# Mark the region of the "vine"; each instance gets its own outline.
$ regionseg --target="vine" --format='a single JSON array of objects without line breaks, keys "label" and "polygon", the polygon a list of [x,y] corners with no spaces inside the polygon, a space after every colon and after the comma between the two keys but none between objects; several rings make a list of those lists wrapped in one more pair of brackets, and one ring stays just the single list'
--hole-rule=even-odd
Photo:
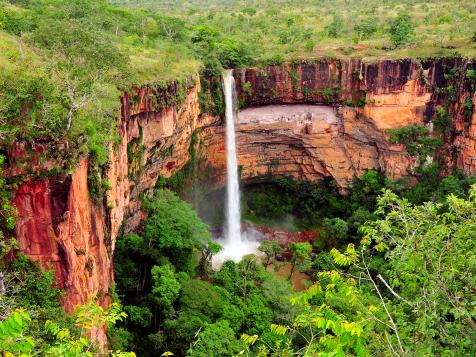
[{"label": "vine", "polygon": [[297,93],[299,88],[299,81],[300,79],[298,74],[296,68],[292,68],[292,69],[289,73],[291,77],[292,81],[292,86],[294,94],[295,93]]},{"label": "vine", "polygon": [[128,143],[127,148],[127,152],[129,168],[128,176],[131,179],[136,175],[140,173],[142,168],[142,157],[144,150],[144,146],[142,142],[143,140],[143,131],[142,127],[138,124],[139,132],[139,136],[133,139]]},{"label": "vine", "polygon": [[220,79],[216,77],[207,77],[202,74],[200,77],[201,86],[201,90],[199,96],[200,112],[204,114],[204,113],[208,113],[219,116],[222,118],[224,118],[225,111],[224,104],[222,88]]}]

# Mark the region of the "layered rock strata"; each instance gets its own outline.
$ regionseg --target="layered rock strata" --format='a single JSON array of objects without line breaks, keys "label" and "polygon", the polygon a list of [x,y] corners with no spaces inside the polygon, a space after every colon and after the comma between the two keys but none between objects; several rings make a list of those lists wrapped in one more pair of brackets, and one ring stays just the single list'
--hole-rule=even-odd
[{"label": "layered rock strata", "polygon": [[[413,124],[428,124],[434,119],[437,106],[447,107],[453,119],[440,154],[449,172],[455,166],[469,175],[476,175],[476,112],[468,113],[468,97],[475,101],[474,84],[465,74],[475,66],[471,61],[459,59],[416,61],[406,60],[399,61],[383,60],[375,64],[354,60],[323,60],[310,63],[290,64],[259,69],[235,70],[235,76],[240,103],[250,108],[240,114],[237,130],[238,157],[244,179],[251,180],[286,174],[309,180],[332,176],[342,189],[348,185],[352,177],[369,168],[379,168],[396,177],[407,174],[407,168],[417,160],[408,154],[402,145],[390,145],[387,130]],[[103,179],[108,181],[112,187],[102,202],[95,202],[88,191],[88,159],[83,157],[72,173],[44,178],[29,179],[20,184],[14,193],[14,202],[18,208],[17,235],[22,252],[54,270],[59,283],[66,291],[64,305],[67,310],[108,289],[113,279],[112,259],[116,237],[122,224],[127,232],[137,227],[144,216],[140,209],[140,197],[154,188],[159,176],[168,177],[182,168],[189,159],[192,138],[201,145],[203,158],[214,168],[211,178],[216,188],[223,184],[226,166],[224,129],[220,118],[200,111],[200,86],[197,79],[178,97],[176,86],[159,93],[149,88],[139,88],[121,98],[120,144],[110,150],[110,164]],[[13,165],[7,169],[11,176],[22,176],[22,170]],[[13,150],[10,154],[10,162],[23,155]],[[48,169],[54,168],[54,163],[47,163]]]},{"label": "layered rock strata", "polygon": [[[341,188],[347,187],[354,175],[361,175],[366,169],[376,168],[386,171],[390,177],[401,177],[407,174],[407,168],[414,166],[416,159],[406,153],[403,146],[390,144],[384,131],[378,129],[372,120],[360,116],[354,108],[347,107],[335,108],[327,106],[305,105],[271,105],[246,109],[239,113],[236,129],[236,139],[242,180],[265,180],[272,176],[289,175],[301,180],[313,180],[329,177],[333,177]],[[207,134],[209,152],[208,161],[215,169],[215,181],[219,187],[223,184],[226,173],[224,161],[225,153],[223,142],[223,128]]]}]

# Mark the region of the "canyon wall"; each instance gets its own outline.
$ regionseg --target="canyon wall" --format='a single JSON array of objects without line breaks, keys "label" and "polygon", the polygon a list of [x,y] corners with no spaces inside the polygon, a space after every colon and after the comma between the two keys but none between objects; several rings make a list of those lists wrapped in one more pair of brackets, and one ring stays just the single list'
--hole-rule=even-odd
[{"label": "canyon wall", "polygon": [[[241,112],[236,127],[236,138],[238,150],[238,157],[242,180],[247,181],[267,180],[270,176],[289,175],[301,180],[313,180],[332,177],[342,189],[348,186],[355,175],[361,175],[366,169],[375,168],[383,170],[391,177],[401,177],[408,174],[407,168],[415,166],[417,159],[407,154],[403,145],[390,143],[384,131],[378,129],[371,119],[359,116],[355,109],[350,107],[335,108],[327,106],[321,115],[314,113],[316,106],[306,105],[282,106],[272,105],[246,109]],[[209,149],[208,163],[214,167],[214,181],[217,186],[222,186],[227,172],[223,161],[226,153],[223,144],[224,129],[218,128],[213,132],[205,136],[208,140],[206,144]],[[257,120],[261,117],[269,116],[269,120]]]},{"label": "canyon wall", "polygon": [[[432,122],[437,116],[437,107],[447,108],[453,119],[438,156],[448,174],[456,167],[469,175],[476,175],[475,160],[476,139],[474,129],[474,121],[467,114],[467,98],[474,96],[475,80],[472,84],[466,75],[468,69],[474,69],[476,65],[472,61],[460,59],[443,59],[418,62],[410,60],[383,60],[377,63],[365,63],[360,60],[325,60],[309,63],[286,64],[259,69],[253,68],[234,71],[240,105],[245,108],[241,113],[259,113],[253,116],[272,116],[279,106],[290,106],[286,113],[281,113],[272,120],[260,121],[250,115],[251,120],[239,120],[236,127],[239,162],[242,167],[242,179],[247,180],[266,179],[270,173],[277,175],[286,174],[300,179],[313,180],[327,176],[335,179],[341,188],[348,186],[353,176],[362,174],[366,169],[375,168],[386,172],[388,176],[396,178],[408,175],[417,163],[417,158],[409,155],[403,145],[390,143],[388,130],[411,125],[425,125],[432,131]],[[208,130],[206,145],[209,149],[208,161],[215,169],[215,182],[223,184],[225,173],[223,135],[223,128],[216,128],[214,132]],[[326,120],[312,114],[312,107],[296,112],[296,105],[311,105],[324,105],[333,110]]]},{"label": "canyon wall", "polygon": [[15,193],[14,202],[18,208],[19,216],[17,223],[17,237],[21,251],[34,260],[40,262],[45,267],[51,267],[55,271],[57,280],[60,287],[65,289],[68,295],[64,301],[64,305],[67,311],[71,311],[74,305],[82,303],[90,296],[91,292],[106,291],[112,281],[111,258],[112,253],[104,229],[106,216],[101,208],[94,205],[89,199],[87,180],[88,161],[83,158],[73,174],[66,174],[42,180],[29,180],[20,185]]},{"label": "canyon wall", "polygon": [[[473,63],[459,59],[445,59],[424,62],[383,60],[376,64],[363,63],[359,60],[323,60],[310,63],[289,64],[261,69],[234,70],[240,105],[249,108],[241,114],[236,127],[239,164],[244,180],[266,179],[270,175],[284,174],[307,180],[331,177],[344,189],[353,177],[370,168],[382,169],[394,177],[404,176],[417,159],[406,152],[404,146],[390,144],[387,130],[413,124],[431,125],[437,106],[447,106],[453,118],[452,125],[440,153],[449,172],[454,167],[461,168],[468,175],[476,175],[476,112],[468,113],[467,98],[476,99],[472,85],[466,78],[468,68],[475,68]],[[87,158],[82,158],[72,173],[26,180],[13,193],[19,215],[16,230],[21,251],[44,266],[53,268],[60,286],[66,290],[64,305],[67,311],[94,295],[106,293],[113,279],[112,257],[116,238],[121,226],[127,232],[137,228],[145,215],[140,209],[141,196],[148,194],[156,185],[159,176],[168,177],[182,168],[190,158],[190,145],[202,147],[200,154],[208,166],[213,168],[209,177],[214,187],[222,187],[226,172],[224,128],[220,117],[201,112],[199,79],[195,78],[181,87],[176,84],[160,91],[151,87],[137,88],[121,97],[121,117],[118,130],[121,136],[120,144],[110,148],[110,163],[102,179],[108,181],[112,187],[100,202],[93,200],[88,190],[89,163]],[[278,112],[273,107],[291,104],[305,105]],[[10,176],[21,176],[21,170],[9,167]],[[310,104],[323,105],[317,113]]]},{"label": "canyon wall", "polygon": [[[114,148],[111,144],[109,163],[100,182],[108,181],[110,188],[101,199],[93,198],[88,186],[88,177],[99,174],[91,168],[88,158],[82,158],[72,172],[44,178],[30,178],[22,181],[15,191],[13,200],[18,210],[16,233],[20,250],[34,261],[38,261],[45,268],[53,268],[59,286],[67,292],[63,303],[66,311],[72,311],[76,305],[82,304],[93,296],[107,296],[108,289],[113,281],[113,255],[116,238],[121,227],[127,232],[138,227],[143,216],[140,209],[141,195],[154,188],[159,176],[168,177],[188,161],[192,133],[201,127],[216,124],[218,119],[208,115],[200,115],[198,96],[200,87],[197,80],[184,88],[180,105],[157,108],[156,92],[149,88],[134,89],[133,94],[124,94],[121,99],[121,118],[118,128],[122,140]],[[31,156],[29,152],[41,152],[43,147],[37,146],[26,150],[23,145],[18,145],[11,154],[14,165],[8,168],[9,176],[18,179],[32,171],[22,163],[29,161],[37,172],[54,168],[55,162],[40,164],[37,155]],[[104,298],[100,301],[107,305],[108,299]]]}]

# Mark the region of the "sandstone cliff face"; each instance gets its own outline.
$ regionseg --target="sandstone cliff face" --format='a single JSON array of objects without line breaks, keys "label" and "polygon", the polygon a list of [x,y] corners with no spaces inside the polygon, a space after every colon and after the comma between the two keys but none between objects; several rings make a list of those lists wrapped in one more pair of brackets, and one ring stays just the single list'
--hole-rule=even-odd
[{"label": "sandstone cliff face", "polygon": [[[187,162],[191,134],[198,126],[210,124],[212,117],[204,116],[199,121],[198,85],[189,89],[181,106],[164,108],[159,111],[152,109],[151,92],[147,89],[136,89],[138,101],[131,105],[130,94],[125,94],[122,98],[121,118],[118,128],[121,138],[119,145],[110,148],[110,161],[104,179],[108,181],[112,189],[108,191],[103,202],[93,202],[88,191],[88,158],[83,158],[71,174],[64,174],[49,178],[28,180],[19,185],[14,194],[14,202],[18,210],[16,232],[20,250],[26,255],[46,268],[53,269],[59,286],[67,292],[62,304],[67,312],[94,296],[100,297],[99,303],[106,307],[109,303],[107,292],[113,281],[113,254],[117,235],[121,226],[125,223],[129,230],[137,227],[141,219],[139,194],[153,188],[159,175],[169,176]],[[40,164],[36,155],[31,156],[23,145],[17,145],[12,153],[13,165],[9,169],[9,176],[22,177],[33,170],[38,172],[54,168],[55,162]],[[105,328],[91,332],[102,347],[106,346]],[[131,150],[141,151],[141,155],[128,158]],[[43,150],[41,145],[33,148],[38,153]],[[137,144],[131,145],[136,140]]]},{"label": "sandstone cliff face", "polygon": [[17,225],[17,237],[21,251],[34,260],[40,262],[45,268],[50,267],[54,269],[59,286],[66,290],[67,296],[64,300],[65,309],[70,312],[75,305],[82,303],[94,293],[107,290],[112,281],[112,272],[110,243],[105,235],[105,214],[100,208],[93,205],[89,199],[87,180],[87,159],[83,159],[73,174],[60,176],[39,181],[27,181],[20,185],[15,194],[14,202],[18,208],[19,214]]},{"label": "sandstone cliff face", "polygon": [[[118,232],[122,224],[126,221],[126,228],[135,229],[140,222],[141,218],[139,194],[153,188],[159,175],[167,177],[187,162],[189,146],[192,132],[201,126],[209,124],[215,119],[207,115],[200,118],[198,99],[199,85],[188,89],[183,103],[178,107],[168,107],[154,112],[148,89],[137,89],[138,102],[131,104],[130,96],[126,93],[122,98],[121,119],[118,129],[122,140],[116,148],[110,147],[110,161],[104,179],[108,181],[112,189],[107,192],[104,202],[93,202],[88,191],[88,158],[83,158],[73,173],[40,179],[30,179],[20,184],[14,193],[14,202],[18,209],[18,217],[16,231],[21,251],[35,261],[39,261],[43,267],[53,269],[60,287],[67,292],[63,305],[67,311],[72,311],[74,307],[87,301],[91,296],[105,294],[113,280],[112,257]],[[17,163],[25,161],[29,155],[22,145],[17,145],[12,156]],[[27,168],[17,164],[10,168],[9,175],[18,177],[27,173]],[[41,167],[34,156],[30,165],[38,171],[54,167],[53,162]],[[140,155],[128,157],[131,150],[141,151]],[[38,146],[37,151],[43,150]],[[131,145],[136,140],[137,144]]]},{"label": "sandstone cliff face", "polygon": [[[236,128],[236,137],[238,152],[238,164],[242,166],[242,179],[246,181],[261,180],[271,176],[288,175],[303,180],[314,180],[332,176],[341,188],[347,187],[354,175],[362,175],[366,169],[377,168],[384,170],[390,177],[401,177],[407,174],[407,168],[415,165],[416,159],[406,153],[403,146],[390,144],[387,135],[377,127],[372,120],[360,117],[355,109],[350,107],[338,108],[303,105],[281,106],[270,105],[257,108],[249,108],[240,112]],[[215,169],[215,181],[218,186],[223,185],[226,173],[226,153],[224,143],[224,130],[220,128],[206,134],[208,140],[206,145],[209,149],[208,161]],[[315,113],[318,108],[322,113]]]},{"label": "sandstone cliff face", "polygon": [[[234,71],[240,102],[246,106],[305,103],[330,105],[337,108],[341,119],[338,131],[341,139],[324,144],[319,136],[305,135],[304,147],[320,147],[321,154],[303,156],[315,158],[311,162],[320,162],[321,167],[303,162],[295,177],[315,178],[325,174],[333,176],[341,186],[345,186],[353,175],[361,173],[365,168],[381,168],[391,176],[405,175],[407,166],[415,161],[405,152],[403,147],[389,144],[387,130],[415,124],[428,124],[435,118],[437,106],[447,106],[453,118],[451,132],[446,138],[441,154],[447,168],[457,167],[469,175],[476,175],[474,149],[476,144],[474,132],[474,121],[463,114],[465,98],[474,97],[474,84],[465,79],[467,70],[476,66],[472,61],[459,59],[443,59],[418,62],[410,60],[384,60],[374,64],[364,63],[359,60],[324,60],[311,63],[287,64],[260,69],[247,69]],[[275,146],[276,152],[289,149],[294,144],[283,147]],[[334,149],[326,153],[323,147],[328,145]],[[260,140],[271,139],[268,131]],[[281,145],[287,141],[282,138],[267,143],[279,141]],[[284,133],[275,129],[278,136]],[[269,165],[270,160],[260,165]],[[271,153],[274,162],[277,157]],[[298,158],[303,155],[292,154]]]},{"label": "sandstone cliff face", "polygon": [[[236,70],[235,75],[240,102],[251,108],[241,113],[236,129],[239,163],[242,167],[244,180],[264,179],[269,174],[278,175],[284,174],[311,180],[332,176],[343,189],[354,176],[369,168],[380,168],[395,178],[407,174],[407,167],[414,165],[416,159],[408,155],[402,145],[390,145],[386,130],[414,123],[427,124],[435,115],[435,108],[448,102],[448,94],[445,90],[450,84],[445,72],[449,68],[459,68],[461,72],[474,65],[458,60],[429,61],[421,64],[410,61],[382,61],[377,64],[366,64],[356,60],[342,61],[322,61],[314,63],[276,66],[261,70],[256,69]],[[19,212],[17,235],[21,250],[31,258],[53,268],[59,283],[66,290],[65,307],[68,311],[95,294],[106,291],[113,280],[112,257],[116,237],[122,223],[127,231],[137,228],[144,216],[140,209],[140,194],[146,194],[154,187],[159,176],[168,177],[184,166],[188,159],[192,133],[203,143],[203,154],[209,165],[215,168],[211,179],[217,188],[223,185],[226,172],[225,134],[221,119],[201,112],[199,102],[200,84],[189,84],[179,102],[161,100],[160,96],[167,95],[148,88],[139,88],[121,98],[122,106],[119,127],[121,142],[117,148],[111,148],[110,164],[105,177],[112,186],[104,202],[96,204],[90,199],[87,185],[88,161],[84,158],[72,174],[27,181],[20,185],[13,196]],[[476,111],[470,119],[465,111],[465,101],[470,95],[476,103],[476,96],[465,81],[452,84],[458,100],[452,103],[453,128],[442,150],[449,169],[455,164],[469,175],[476,174]],[[11,175],[22,175],[22,168],[10,168]],[[277,109],[272,105],[305,105]],[[18,147],[15,156],[22,157],[24,149]],[[325,107],[316,108],[308,104],[319,104]]]},{"label": "sandstone cliff face", "polygon": [[140,155],[136,155],[130,160],[129,175],[134,178],[130,180],[130,189],[131,199],[127,207],[128,217],[125,223],[125,230],[130,231],[136,228],[144,217],[140,210],[140,200],[139,195],[145,194],[154,188],[160,175],[167,178],[186,164],[190,157],[189,150],[193,135],[200,135],[203,128],[219,126],[221,122],[220,118],[200,113],[199,97],[200,85],[195,85],[186,89],[185,97],[181,105],[162,108],[158,111],[153,108],[152,101],[147,99],[152,95],[150,91],[142,89],[137,92],[139,99],[135,105],[131,104],[130,97],[126,95],[122,98],[123,120],[127,128],[127,135],[129,139],[129,149],[135,152],[140,151]]},{"label": "sandstone cliff face", "polygon": [[456,166],[468,175],[476,175],[476,105],[473,108],[473,113],[468,113],[465,103],[467,103],[467,98],[472,98],[471,101],[476,104],[476,92],[472,94],[468,93],[460,97],[458,103],[455,104],[455,114],[453,120],[455,130],[452,148],[455,152],[456,160]]}]

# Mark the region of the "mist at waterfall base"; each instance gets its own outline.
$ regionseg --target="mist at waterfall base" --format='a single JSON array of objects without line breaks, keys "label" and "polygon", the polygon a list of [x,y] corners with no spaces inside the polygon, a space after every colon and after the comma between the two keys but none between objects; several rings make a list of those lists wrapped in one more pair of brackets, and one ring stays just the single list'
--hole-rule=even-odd
[{"label": "mist at waterfall base", "polygon": [[217,266],[227,260],[240,261],[245,255],[256,253],[259,245],[259,241],[262,236],[259,232],[251,228],[242,231],[240,203],[240,196],[236,147],[235,134],[235,110],[236,96],[234,79],[232,74],[232,70],[228,70],[223,76],[223,84],[225,100],[226,134],[227,172],[226,198],[225,207],[225,223],[224,236],[216,240],[223,248],[220,252],[213,257],[212,265]]}]

